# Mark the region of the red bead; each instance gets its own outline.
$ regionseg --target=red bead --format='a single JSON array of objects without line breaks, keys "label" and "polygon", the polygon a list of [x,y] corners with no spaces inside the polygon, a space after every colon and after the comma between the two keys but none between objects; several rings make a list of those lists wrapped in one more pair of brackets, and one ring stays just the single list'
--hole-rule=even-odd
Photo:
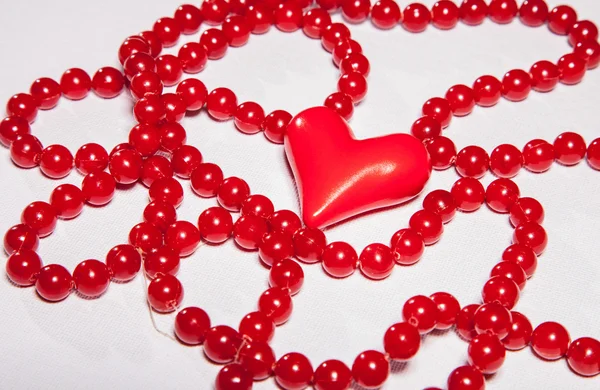
[{"label": "red bead", "polygon": [[198,228],[188,221],[178,221],[168,227],[165,233],[165,245],[175,250],[182,257],[186,257],[192,254],[196,249],[200,241],[200,234]]},{"label": "red bead", "polygon": [[358,355],[352,366],[352,374],[355,381],[362,387],[370,389],[375,389],[381,387],[388,377],[390,372],[390,364],[385,355],[380,352],[372,350],[368,350]]},{"label": "red bead", "polygon": [[174,325],[174,330],[177,338],[185,344],[192,345],[203,344],[205,337],[205,335],[211,326],[210,319],[205,311],[197,307],[188,307],[177,313]]},{"label": "red bead", "polygon": [[149,124],[154,125],[158,124],[165,116],[165,111],[163,103],[161,99],[158,95],[146,95],[136,102],[134,106],[133,112],[136,120],[141,123],[145,123]]},{"label": "red bead", "polygon": [[454,28],[458,22],[459,16],[459,9],[457,5],[451,1],[447,0],[442,0],[435,3],[432,8],[431,13],[432,20],[432,24],[436,27],[443,30]]},{"label": "red bead", "polygon": [[455,163],[457,172],[464,177],[469,177],[480,178],[484,176],[490,163],[490,159],[486,151],[480,147],[472,145],[464,148],[457,154],[456,161]]},{"label": "red bead", "polygon": [[176,277],[169,274],[166,274],[155,277],[150,283],[148,287],[148,301],[154,310],[160,313],[166,313],[175,311],[182,301],[184,296],[183,287],[180,282]]},{"label": "red bead", "polygon": [[510,330],[512,322],[511,312],[499,303],[491,302],[480,306],[474,314],[474,325],[475,329],[478,334],[483,334],[487,333],[495,336],[499,339],[504,339],[508,334]]},{"label": "red bead", "polygon": [[106,264],[96,260],[86,260],[78,264],[73,273],[73,279],[75,287],[80,294],[89,297],[97,297],[103,294],[108,288],[110,281],[110,275]]},{"label": "red bead", "polygon": [[172,167],[175,174],[183,178],[189,178],[194,170],[202,163],[202,155],[198,149],[190,145],[183,145],[174,151],[171,160]]},{"label": "red bead", "polygon": [[495,105],[500,100],[502,93],[502,84],[495,76],[485,75],[478,78],[474,83],[472,89],[475,103],[483,107],[490,107]]},{"label": "red bead", "polygon": [[110,202],[113,198],[116,187],[115,179],[109,174],[105,172],[92,172],[85,176],[82,182],[82,190],[85,200],[90,204],[96,206],[102,206]]},{"label": "red bead", "polygon": [[579,83],[584,77],[587,66],[586,61],[573,53],[569,53],[561,57],[558,62],[557,65],[560,76],[560,81],[564,84],[569,85],[573,85]]},{"label": "red bead", "polygon": [[138,73],[132,77],[130,84],[130,90],[132,95],[135,99],[139,99],[145,96],[150,95],[160,95],[163,90],[163,83],[159,75],[153,71],[145,70]]},{"label": "red bead", "polygon": [[352,372],[344,363],[338,360],[328,360],[324,362],[315,370],[314,375],[313,384],[316,390],[338,390],[350,388],[350,385],[352,381]]},{"label": "red bead", "polygon": [[168,122],[178,122],[182,120],[185,116],[187,107],[185,102],[179,95],[172,93],[166,93],[161,96],[161,101],[162,101],[165,113],[165,120]]},{"label": "red bead", "polygon": [[302,26],[304,33],[309,37],[315,39],[319,39],[323,31],[327,27],[331,24],[331,18],[329,14],[325,9],[321,8],[315,8],[306,12],[303,17]]},{"label": "red bead", "polygon": [[20,136],[29,135],[31,130],[29,123],[25,119],[15,116],[9,116],[0,121],[0,141],[5,147],[10,147],[13,142]]},{"label": "red bead", "polygon": [[466,365],[457,368],[448,376],[447,385],[448,390],[485,390],[485,379],[482,373],[472,366]]},{"label": "red bead", "polygon": [[131,245],[123,244],[114,247],[109,251],[106,257],[106,264],[113,279],[120,282],[125,282],[134,278],[140,270],[142,261],[141,255],[135,247]]},{"label": "red bead", "polygon": [[162,124],[160,128],[161,136],[161,148],[167,151],[172,153],[186,142],[187,136],[185,129],[179,123],[173,122],[168,122]]},{"label": "red bead", "polygon": [[282,144],[284,136],[285,130],[292,118],[292,115],[285,111],[281,110],[276,110],[271,113],[265,117],[263,124],[263,128],[265,136],[272,142]]},{"label": "red bead", "polygon": [[529,221],[532,221],[541,224],[544,219],[544,211],[542,206],[537,200],[528,197],[524,197],[519,199],[510,209],[510,220],[512,225],[516,227],[522,223]]},{"label": "red bead", "polygon": [[437,214],[431,211],[425,210],[420,210],[413,214],[409,221],[409,226],[423,237],[425,245],[431,245],[435,243],[440,239],[443,232],[443,222],[441,217]]},{"label": "red bead", "polygon": [[280,231],[285,234],[291,237],[295,234],[297,230],[301,228],[302,224],[299,217],[293,212],[289,210],[280,210],[271,214],[268,219],[270,227],[272,231]]},{"label": "red bead", "polygon": [[244,45],[248,42],[250,35],[250,26],[245,17],[238,15],[232,15],[224,21],[221,29],[225,36],[227,37],[229,45],[233,47],[240,47]]},{"label": "red bead", "polygon": [[146,222],[142,222],[134,226],[129,233],[129,242],[145,254],[149,253],[159,248],[163,243],[163,237],[162,233],[158,228],[151,224]]},{"label": "red bead", "polygon": [[217,88],[210,92],[207,98],[207,109],[210,116],[217,120],[228,120],[235,114],[237,106],[237,97],[232,91],[226,88]]},{"label": "red bead", "polygon": [[535,63],[530,70],[532,88],[536,91],[541,92],[548,92],[554,89],[559,80],[560,74],[558,67],[551,62],[544,60]]},{"label": "red bead", "polygon": [[600,44],[597,40],[587,39],[577,43],[574,49],[574,54],[580,58],[586,61],[587,65],[587,69],[593,69],[597,67],[600,63]]},{"label": "red bead", "polygon": [[26,120],[30,123],[34,121],[37,115],[38,109],[38,103],[34,97],[28,94],[23,93],[19,93],[11,97],[8,102],[6,108],[7,115],[12,116],[20,117]]},{"label": "red bead", "polygon": [[245,16],[253,34],[262,34],[267,32],[273,23],[273,13],[271,9],[267,6],[259,3],[260,4],[252,4],[247,8]]},{"label": "red bead", "polygon": [[152,30],[157,36],[160,41],[164,47],[169,47],[174,46],[177,42],[181,34],[181,27],[179,23],[174,19],[169,17],[164,17],[157,20],[153,26]]},{"label": "red bead", "polygon": [[65,219],[70,219],[79,215],[83,209],[84,199],[82,191],[76,186],[69,184],[64,184],[55,188],[51,194],[50,199],[50,204],[55,210],[58,217]]},{"label": "red bead", "polygon": [[51,78],[43,77],[45,78],[40,78],[34,81],[30,88],[30,94],[36,101],[40,109],[45,110],[53,108],[57,105],[62,93],[61,94],[60,84]]},{"label": "red bead", "polygon": [[342,75],[338,82],[338,90],[343,93],[347,94],[352,100],[356,104],[363,100],[365,97],[368,89],[367,82],[364,76],[357,72],[351,72]]},{"label": "red bead", "polygon": [[212,60],[216,60],[224,57],[228,49],[229,43],[227,36],[219,29],[213,28],[204,31],[200,38],[200,44],[203,45],[206,50],[208,58]]},{"label": "red bead", "polygon": [[415,121],[411,128],[411,134],[420,140],[424,140],[439,137],[441,134],[442,128],[440,124],[437,120],[432,117],[428,116],[423,116]]},{"label": "red bead", "polygon": [[522,4],[519,10],[519,15],[521,22],[528,26],[533,27],[537,27],[543,25],[547,20],[549,12],[547,4],[544,0],[525,0]]},{"label": "red bead", "polygon": [[294,2],[289,2],[281,4],[275,11],[273,15],[274,19],[274,25],[280,30],[284,32],[292,32],[297,30],[301,28],[303,15],[302,12],[302,8]]},{"label": "red bead", "polygon": [[290,259],[284,259],[274,264],[271,269],[269,275],[269,283],[271,287],[278,287],[284,289],[288,289],[293,296],[300,291],[304,281],[304,273],[301,266],[296,262]]},{"label": "red bead", "polygon": [[148,157],[156,153],[160,146],[160,134],[158,128],[153,125],[147,124],[138,124],[132,128],[129,134],[129,144],[144,157]]},{"label": "red bead", "polygon": [[468,349],[468,360],[470,364],[484,374],[488,375],[493,374],[501,367],[504,362],[506,354],[505,348],[496,335],[490,334],[479,334],[470,341]]},{"label": "red bead", "polygon": [[196,6],[185,4],[178,7],[174,14],[174,18],[177,22],[181,28],[181,32],[184,34],[192,34],[198,31],[202,22],[202,17],[201,12]]},{"label": "red bead", "polygon": [[17,285],[23,287],[32,285],[36,282],[37,276],[42,266],[42,262],[40,258],[34,250],[24,248],[11,254],[8,259],[6,265],[6,273],[10,280]]},{"label": "red bead", "polygon": [[143,213],[144,221],[150,223],[156,227],[164,233],[170,225],[176,222],[177,216],[176,211],[173,205],[164,201],[153,201],[146,206]]},{"label": "red bead", "polygon": [[449,191],[442,190],[434,190],[425,197],[423,201],[423,209],[438,215],[441,217],[443,223],[446,223],[452,220],[452,219],[456,213],[456,206],[453,198]]},{"label": "red bead", "polygon": [[275,379],[280,386],[289,390],[300,390],[309,386],[313,378],[313,369],[311,363],[304,355],[297,353],[288,353],[278,360],[274,368]]},{"label": "red bead", "polygon": [[413,229],[401,229],[394,234],[391,240],[391,246],[395,260],[398,264],[405,265],[412,265],[420,260],[424,252],[425,243],[420,233]]},{"label": "red bead", "polygon": [[110,159],[108,168],[117,183],[126,185],[134,183],[141,177],[142,157],[137,151],[131,150],[121,150],[113,155]]},{"label": "red bead", "polygon": [[198,224],[200,235],[203,239],[211,243],[221,243],[227,240],[231,235],[233,231],[233,223],[231,214],[228,211],[221,207],[211,207],[201,213],[198,219]]},{"label": "red bead", "polygon": [[522,245],[514,244],[510,246],[503,252],[502,259],[504,261],[512,262],[520,265],[527,275],[527,277],[531,277],[534,274],[537,267],[537,257],[535,253],[531,248]]},{"label": "red bead", "polygon": [[272,231],[263,237],[263,241],[259,247],[259,254],[262,261],[269,266],[271,266],[277,262],[293,256],[294,254],[293,242],[290,236],[280,231]]},{"label": "red bead", "polygon": [[344,19],[352,23],[360,23],[364,21],[368,18],[371,6],[370,0],[349,0],[341,2],[341,9]]},{"label": "red bead", "polygon": [[236,127],[242,132],[246,134],[254,134],[261,131],[263,122],[265,117],[264,111],[260,105],[254,102],[246,102],[239,105],[235,111],[234,119]]},{"label": "red bead", "polygon": [[50,264],[40,269],[35,285],[37,293],[44,299],[48,301],[55,302],[65,299],[70,293],[73,282],[71,275],[67,269],[60,265],[54,264]]},{"label": "red bead", "polygon": [[6,253],[10,255],[18,251],[29,250],[36,251],[39,244],[39,239],[35,231],[26,225],[24,224],[19,224],[12,227],[5,233],[4,240],[4,248]]},{"label": "red bead", "polygon": [[149,197],[151,201],[163,201],[172,205],[176,208],[180,206],[184,199],[183,189],[179,181],[174,178],[162,178],[154,181],[150,187],[149,192]]},{"label": "red bead", "polygon": [[234,363],[235,364],[230,364],[222,368],[217,375],[215,385],[215,390],[251,390],[253,381],[252,376],[245,367],[240,364]]},{"label": "red bead", "polygon": [[531,77],[529,73],[519,69],[514,69],[505,74],[502,81],[502,93],[505,98],[511,101],[521,101],[528,97],[531,88]]},{"label": "red bead", "polygon": [[127,38],[121,45],[118,52],[118,58],[121,64],[124,64],[127,59],[131,56],[137,53],[151,53],[151,49],[149,44],[145,37],[139,36],[131,36]]},{"label": "red bead", "polygon": [[430,298],[422,295],[418,295],[409,299],[404,305],[402,311],[403,319],[410,324],[418,329],[420,334],[425,334],[431,332],[436,327],[438,314],[437,304]]},{"label": "red bead", "polygon": [[594,140],[590,143],[587,151],[587,155],[586,155],[588,163],[593,169],[600,170],[600,138]]},{"label": "red bead", "polygon": [[251,341],[253,342],[248,342],[241,346],[236,360],[245,367],[256,381],[263,380],[269,377],[272,371],[272,367],[275,363],[275,355],[271,348],[267,343],[258,341]]},{"label": "red bead", "polygon": [[210,163],[201,163],[191,174],[190,178],[192,188],[197,195],[204,197],[211,197],[216,196],[217,192],[223,181],[223,172],[217,165]]},{"label": "red bead", "polygon": [[392,253],[390,248],[382,244],[375,243],[369,245],[362,251],[359,259],[361,272],[370,279],[378,280],[387,278],[391,273],[394,267],[394,256]]},{"label": "red bead", "polygon": [[488,10],[490,19],[496,23],[503,24],[510,23],[518,13],[518,6],[515,0],[492,0],[489,6]]},{"label": "red bead", "polygon": [[451,328],[455,324],[457,316],[461,309],[459,303],[453,295],[443,292],[438,292],[431,295],[430,298],[437,306],[438,311],[437,314],[437,318],[436,329],[441,330],[446,330]]},{"label": "red bead", "polygon": [[519,199],[520,191],[518,187],[512,180],[500,178],[502,179],[497,179],[490,184],[487,189],[485,195],[486,201],[489,207],[493,210],[500,213],[507,213],[515,202]]},{"label": "red bead", "polygon": [[177,57],[173,55],[166,54],[156,58],[156,72],[159,76],[165,86],[172,86],[176,84],[183,75],[182,61]]},{"label": "red bead", "polygon": [[347,26],[341,23],[332,23],[322,32],[321,41],[322,45],[327,51],[332,52],[336,45],[340,42],[344,40],[350,39],[351,33]]},{"label": "red bead", "polygon": [[321,8],[329,12],[332,12],[336,10],[339,6],[339,1],[337,0],[316,0],[316,4]]},{"label": "red bead", "polygon": [[290,294],[290,291],[286,288],[273,287],[265,291],[260,297],[258,303],[258,310],[273,320],[274,323],[279,326],[287,321],[292,314],[293,304]]},{"label": "red bead", "polygon": [[521,291],[524,287],[527,279],[527,275],[521,266],[514,262],[502,261],[495,266],[490,273],[490,277],[499,276],[507,277],[515,282],[518,286]]},{"label": "red bead", "polygon": [[173,176],[173,171],[171,166],[171,162],[164,157],[158,155],[154,155],[143,161],[140,179],[146,187],[150,187],[153,182],[158,179]]},{"label": "red bead", "polygon": [[357,72],[361,74],[366,77],[370,74],[370,65],[368,60],[363,54],[359,53],[353,53],[342,59],[339,65],[340,70],[342,74],[353,72]]},{"label": "red bead", "polygon": [[112,67],[100,68],[94,75],[91,84],[94,91],[97,95],[103,98],[114,98],[120,94],[124,85],[124,76],[120,71]]},{"label": "red bead", "polygon": [[580,42],[587,40],[598,40],[598,29],[594,23],[587,20],[577,21],[569,30],[568,35],[568,39],[571,46],[576,46]]},{"label": "red bead", "polygon": [[414,33],[422,32],[426,29],[428,25],[431,20],[431,14],[425,5],[418,3],[408,4],[403,13],[403,27],[408,31]]},{"label": "red bead", "polygon": [[271,319],[261,312],[258,311],[247,314],[241,321],[239,327],[239,332],[242,336],[246,337],[252,341],[263,342],[269,342],[273,337],[275,329],[275,325]]},{"label": "red bead", "polygon": [[515,229],[513,237],[513,243],[524,245],[533,249],[536,254],[539,255],[543,252],[547,245],[547,234],[543,227],[536,223],[527,221],[519,225]]},{"label": "red bead", "polygon": [[210,25],[217,25],[222,24],[226,17],[230,11],[230,7],[229,3],[223,0],[209,0],[203,2],[200,8],[202,16],[205,22]]},{"label": "red bead", "polygon": [[358,261],[358,256],[356,252],[349,244],[342,242],[334,242],[326,246],[321,257],[324,270],[333,277],[342,278],[349,276],[356,270]]},{"label": "red bead", "polygon": [[531,342],[531,346],[534,352],[540,357],[547,360],[557,360],[564,356],[568,350],[570,342],[570,337],[568,332],[561,324],[554,322],[544,322],[536,327],[532,334]]},{"label": "red bead", "polygon": [[205,102],[207,98],[208,92],[204,84],[201,80],[195,79],[187,79],[180,82],[177,87],[177,93],[183,100],[186,105],[187,111],[195,111],[199,110],[203,107]]},{"label": "red bead", "polygon": [[568,5],[560,5],[551,10],[548,16],[548,26],[551,31],[556,34],[562,35],[566,35],[571,28],[578,20],[576,11]]},{"label": "red bead", "polygon": [[424,141],[424,143],[430,156],[433,169],[442,170],[449,168],[455,161],[457,153],[454,143],[448,138],[442,136]]},{"label": "red bead", "polygon": [[490,155],[490,170],[497,176],[503,178],[510,178],[516,176],[523,165],[523,157],[521,151],[514,146],[509,144],[502,144],[495,148]]},{"label": "red bead", "polygon": [[37,201],[26,206],[21,215],[21,222],[30,228],[40,237],[45,237],[51,234],[55,229],[57,221],[57,217],[55,209],[49,204],[45,202]]},{"label": "red bead", "polygon": [[71,172],[73,165],[73,156],[67,148],[61,145],[50,145],[41,152],[39,164],[42,172],[47,176],[54,179],[62,178],[66,176]]},{"label": "red bead", "polygon": [[465,340],[469,341],[477,335],[475,328],[474,315],[480,306],[475,304],[464,306],[458,313],[455,322],[457,333]]},{"label": "red bead", "polygon": [[85,98],[93,85],[90,77],[84,70],[77,68],[68,69],[61,77],[60,82],[61,91],[66,98],[73,100],[79,100]]},{"label": "red bead", "polygon": [[524,146],[523,151],[524,167],[531,171],[538,173],[543,172],[549,169],[554,161],[555,153],[553,145],[543,140],[536,139],[529,142]]},{"label": "red bead", "polygon": [[103,171],[108,165],[108,153],[100,144],[90,143],[84,145],[78,149],[74,160],[75,166],[79,172],[85,175],[89,173]]},{"label": "red bead", "polygon": [[327,245],[326,238],[323,232],[319,229],[305,227],[296,231],[293,236],[293,240],[296,257],[306,263],[314,263],[321,260],[321,256],[326,245]]},{"label": "red bead", "polygon": [[484,202],[485,198],[485,191],[480,181],[473,178],[466,177],[460,179],[452,186],[451,193],[455,201],[456,206],[460,211],[471,212],[479,209]]},{"label": "red bead", "polygon": [[483,302],[486,303],[497,302],[510,309],[514,307],[518,301],[520,292],[517,284],[513,280],[503,276],[494,276],[487,281],[483,288],[482,293]]},{"label": "red bead", "polygon": [[422,107],[422,111],[423,115],[429,116],[437,120],[441,124],[443,128],[447,127],[450,123],[452,118],[452,110],[449,102],[447,99],[435,97],[426,101]]},{"label": "red bead", "polygon": [[180,259],[177,253],[172,249],[163,245],[152,252],[147,254],[144,260],[144,269],[147,276],[152,279],[154,277],[166,274],[176,275],[178,273],[180,266]]},{"label": "red bead", "polygon": [[421,337],[418,330],[413,326],[405,322],[392,325],[386,332],[384,336],[384,349],[391,359],[399,361],[407,361],[416,355],[420,347],[421,341]]},{"label": "red bead", "polygon": [[242,179],[235,177],[230,177],[222,181],[217,193],[217,199],[221,206],[228,210],[236,212],[240,210],[243,202],[250,194],[250,190],[247,183]]},{"label": "red bead", "polygon": [[334,48],[332,52],[333,61],[335,65],[339,67],[342,60],[348,56],[352,54],[358,54],[362,53],[362,48],[359,43],[351,39],[347,39],[349,40],[344,40],[339,42]]},{"label": "red bead", "polygon": [[478,25],[482,23],[485,19],[488,13],[488,6],[484,0],[466,0],[461,3],[460,9],[460,18],[465,24],[470,25]]},{"label": "red bead", "polygon": [[514,351],[522,349],[529,345],[533,330],[532,326],[528,319],[522,314],[518,312],[511,312],[512,318],[512,323],[507,336],[502,341],[506,349]]},{"label": "red bead", "polygon": [[352,117],[354,109],[352,100],[350,96],[344,93],[339,92],[335,92],[328,96],[323,105],[335,111],[342,117],[347,121]]},{"label": "red bead", "polygon": [[569,347],[566,357],[568,363],[571,369],[578,374],[584,376],[593,376],[600,373],[600,343],[598,340],[588,337],[582,337],[572,342]]},{"label": "red bead", "polygon": [[446,92],[445,98],[449,103],[452,111],[455,116],[465,116],[471,113],[475,105],[475,100],[474,93],[472,89],[465,85],[460,84],[452,87]]}]

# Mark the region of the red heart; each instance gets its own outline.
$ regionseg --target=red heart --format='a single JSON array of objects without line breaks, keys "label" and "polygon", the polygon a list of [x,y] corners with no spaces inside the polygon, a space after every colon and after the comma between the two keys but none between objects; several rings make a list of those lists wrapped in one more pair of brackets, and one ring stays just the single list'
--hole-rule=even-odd
[{"label": "red heart", "polygon": [[423,189],[431,174],[431,165],[429,156],[423,144],[416,138],[408,134],[396,134],[362,140],[355,139],[350,126],[336,113],[327,107],[312,107],[298,114],[290,123],[287,129],[285,139],[285,151],[295,177],[301,200],[303,220],[308,227],[324,227],[367,211],[402,203],[418,195]]}]

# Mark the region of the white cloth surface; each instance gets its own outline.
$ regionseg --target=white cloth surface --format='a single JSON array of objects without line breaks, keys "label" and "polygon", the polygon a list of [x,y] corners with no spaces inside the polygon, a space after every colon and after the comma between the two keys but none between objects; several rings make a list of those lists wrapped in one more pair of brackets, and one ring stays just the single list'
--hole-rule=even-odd
[{"label": "white cloth surface", "polygon": [[[0,387],[6,389],[194,388],[211,390],[219,367],[208,362],[199,347],[185,347],[155,332],[149,317],[141,275],[130,283],[111,285],[105,296],[89,301],[74,294],[56,305],[40,301],[33,288],[20,289],[1,277]],[[513,235],[507,216],[495,214],[485,207],[472,215],[458,214],[439,243],[427,249],[423,259],[413,267],[397,267],[389,279],[373,283],[358,273],[345,280],[331,280],[318,265],[305,266],[305,288],[295,298],[291,321],[277,329],[272,346],[278,356],[294,350],[308,355],[315,368],[326,359],[337,358],[351,365],[356,355],[366,349],[382,349],[382,337],[388,326],[400,321],[402,304],[413,295],[446,291],[455,295],[463,305],[478,302],[481,287]],[[449,32],[429,27],[424,34],[410,34],[399,27],[382,33],[367,22],[350,28],[372,64],[368,97],[356,110],[351,125],[359,138],[408,131],[424,101],[458,83],[469,84],[483,73],[500,77],[512,68],[526,68],[542,58],[554,61],[570,50],[566,37],[552,35],[546,27],[528,28],[516,21],[505,27],[488,21],[476,28],[460,24]],[[571,168],[554,165],[548,173],[537,175],[522,171],[516,179],[523,195],[537,198],[545,207],[549,245],[515,309],[528,315],[534,326],[549,319],[565,324],[573,339],[584,336],[600,337],[600,235],[600,173],[583,163]],[[14,93],[27,91],[33,80],[44,75],[58,80],[65,69],[78,66],[92,73],[101,66],[118,66],[117,49],[125,37],[151,28],[157,18],[173,13],[180,1],[84,1],[0,2],[0,101],[6,101]],[[230,48],[224,60],[211,61],[199,76],[210,89],[220,86],[232,87],[241,101],[256,100],[269,112],[281,108],[293,113],[321,103],[336,87],[338,71],[318,41],[307,38],[301,31],[287,35],[272,28],[265,36],[253,36],[244,48]],[[562,86],[548,94],[532,93],[524,103],[501,101],[495,108],[476,108],[470,116],[454,120],[446,132],[460,148],[473,143],[489,151],[503,142],[520,147],[535,137],[551,141],[567,129],[581,133],[589,143],[600,135],[600,70],[593,70],[576,86]],[[241,252],[231,241],[219,247],[202,246],[194,255],[183,260],[179,277],[185,288],[184,306],[197,305],[207,310],[214,324],[237,326],[243,315],[255,310],[258,297],[267,286],[267,269],[261,266],[256,253]],[[254,193],[266,194],[278,208],[299,209],[296,191],[281,145],[270,144],[261,134],[250,136],[239,133],[231,122],[215,123],[204,113],[183,119],[190,143],[200,149],[206,161],[217,162],[227,175],[244,177]],[[112,246],[126,242],[129,229],[140,221],[148,191],[140,185],[118,193],[106,208],[86,208],[79,219],[59,222],[55,233],[41,241],[39,252],[45,264],[60,263],[72,270],[82,259],[102,259]],[[108,148],[125,141],[133,121],[128,93],[107,102],[92,95],[77,103],[62,99],[56,109],[40,113],[32,129],[45,145],[62,142],[74,153],[83,143],[98,142]],[[384,388],[420,389],[430,386],[444,387],[449,372],[466,361],[467,344],[453,332],[427,335],[416,358],[394,371]],[[528,349],[508,354],[503,368],[488,381],[488,389],[600,389],[600,377],[586,379],[571,373],[565,361],[543,362]],[[329,242],[345,239],[359,250],[371,242],[387,242],[395,231],[405,226],[426,193],[437,188],[449,189],[458,176],[453,170],[434,173],[423,194],[408,205],[354,219],[326,231]],[[38,169],[24,170],[11,164],[8,149],[0,148],[0,177],[2,184],[0,232],[19,222],[20,211],[33,200],[47,200],[52,189],[60,183],[81,183],[78,172],[58,181],[43,177]],[[180,217],[194,222],[201,211],[216,201],[196,198],[185,182],[186,199],[178,212]],[[600,23],[600,3],[594,0],[569,0],[582,18]],[[171,333],[174,315],[156,315],[159,328]],[[255,385],[256,390],[277,387],[271,379]],[[486,185],[494,179],[489,172],[483,180]],[[180,41],[197,40],[198,33]]]}]

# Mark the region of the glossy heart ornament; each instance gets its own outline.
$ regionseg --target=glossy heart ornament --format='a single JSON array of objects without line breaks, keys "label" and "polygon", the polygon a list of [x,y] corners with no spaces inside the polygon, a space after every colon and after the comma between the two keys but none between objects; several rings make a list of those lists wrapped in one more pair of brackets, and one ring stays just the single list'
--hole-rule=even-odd
[{"label": "glossy heart ornament", "polygon": [[313,107],[299,113],[289,124],[285,136],[285,151],[296,181],[302,207],[302,218],[308,227],[324,227],[368,211],[402,203],[418,195],[423,189],[431,174],[431,164],[427,150],[419,140],[408,134],[396,134],[362,140],[355,139],[351,129],[344,119],[327,107]]}]

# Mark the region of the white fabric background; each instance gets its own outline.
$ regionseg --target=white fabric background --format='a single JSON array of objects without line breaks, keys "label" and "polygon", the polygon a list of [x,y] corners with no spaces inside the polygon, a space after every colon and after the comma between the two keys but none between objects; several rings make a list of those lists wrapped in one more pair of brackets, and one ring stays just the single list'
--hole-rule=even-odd
[{"label": "white fabric background", "polygon": [[[145,302],[143,282],[139,276],[129,284],[111,284],[108,292],[98,300],[86,300],[74,295],[57,304],[42,303],[33,288],[19,289],[0,277],[2,328],[0,335],[0,378],[3,388],[210,388],[220,367],[207,362],[199,348],[184,347],[153,330]],[[395,269],[391,277],[376,283],[356,274],[342,282],[326,277],[318,265],[305,266],[306,286],[296,298],[293,316],[286,325],[278,328],[272,345],[278,356],[291,351],[305,352],[316,368],[324,359],[338,358],[350,365],[357,354],[366,349],[382,349],[382,337],[388,326],[401,320],[401,305],[412,295],[446,291],[455,295],[463,305],[476,302],[488,274],[513,235],[507,216],[495,214],[485,208],[471,215],[460,214],[448,225],[440,243],[427,249],[423,260],[415,266]],[[529,29],[516,21],[507,27],[487,22],[475,28],[461,24],[447,33],[431,27],[423,34],[412,35],[399,28],[383,33],[367,23],[351,28],[372,64],[368,97],[357,109],[351,124],[359,138],[407,131],[427,98],[442,95],[453,83],[469,84],[483,73],[501,76],[509,69],[528,66],[540,59],[556,60],[570,50],[565,37],[554,36],[545,28]],[[545,207],[549,244],[516,309],[528,315],[534,325],[551,319],[565,324],[574,339],[585,335],[600,338],[600,265],[599,261],[600,175],[584,163],[572,169],[554,165],[548,174],[536,175],[522,171],[516,179],[524,195],[538,198]],[[0,102],[27,89],[35,78],[45,76],[58,79],[65,69],[78,66],[91,73],[105,65],[118,66],[116,51],[125,37],[151,27],[156,18],[173,13],[180,1],[105,0],[101,2],[61,1],[0,2]],[[243,100],[255,100],[268,112],[281,107],[293,113],[321,103],[335,88],[338,72],[318,41],[307,39],[301,31],[287,35],[274,29],[264,36],[253,36],[246,47],[231,50],[223,60],[212,62],[199,76],[209,87],[228,86]],[[476,143],[490,152],[497,144],[508,142],[520,147],[535,137],[551,141],[564,130],[579,131],[589,142],[600,135],[600,69],[588,73],[580,86],[559,86],[550,94],[533,93],[524,103],[501,102],[491,109],[476,108],[471,116],[454,120],[447,132],[459,148]],[[255,310],[257,298],[266,287],[267,270],[259,264],[256,253],[243,253],[230,242],[220,247],[202,247],[191,257],[183,260],[179,277],[185,285],[185,305],[198,305],[207,311],[214,323],[236,327],[243,315]],[[298,211],[297,197],[281,146],[268,143],[262,135],[246,136],[235,130],[232,123],[214,123],[203,114],[182,121],[188,132],[188,142],[200,148],[206,160],[219,163],[227,175],[239,175],[248,181],[253,192],[267,194],[278,207]],[[41,242],[40,253],[45,263],[59,262],[72,270],[82,259],[103,257],[110,247],[126,241],[129,229],[140,220],[146,201],[146,189],[140,185],[119,193],[108,207],[86,210],[75,221],[60,221],[54,234]],[[106,102],[92,95],[79,103],[62,100],[55,110],[40,113],[32,129],[45,145],[62,142],[74,152],[82,144],[95,141],[108,148],[125,141],[132,123],[131,102],[127,94]],[[452,332],[427,336],[417,357],[391,374],[386,389],[443,387],[450,371],[465,362],[467,345]],[[508,355],[503,369],[488,381],[488,389],[600,389],[600,378],[586,379],[574,375],[563,360],[551,363],[541,361],[529,349]],[[23,207],[34,200],[45,200],[58,183],[80,183],[82,178],[77,172],[58,182],[43,177],[38,169],[26,171],[12,165],[8,151],[2,147],[0,232],[17,223]],[[419,207],[423,194],[414,202],[388,211],[358,218],[327,231],[328,241],[347,240],[360,250],[370,242],[387,242]],[[185,182],[186,199],[179,211],[181,217],[194,221],[202,210],[216,202],[194,197]],[[600,23],[600,3],[592,0],[569,0],[582,18]],[[434,172],[425,192],[438,188],[448,189],[457,178],[455,171]],[[171,332],[173,314],[156,318],[161,329]],[[275,388],[273,380],[254,385],[258,390]],[[485,184],[494,179],[487,173]]]}]

